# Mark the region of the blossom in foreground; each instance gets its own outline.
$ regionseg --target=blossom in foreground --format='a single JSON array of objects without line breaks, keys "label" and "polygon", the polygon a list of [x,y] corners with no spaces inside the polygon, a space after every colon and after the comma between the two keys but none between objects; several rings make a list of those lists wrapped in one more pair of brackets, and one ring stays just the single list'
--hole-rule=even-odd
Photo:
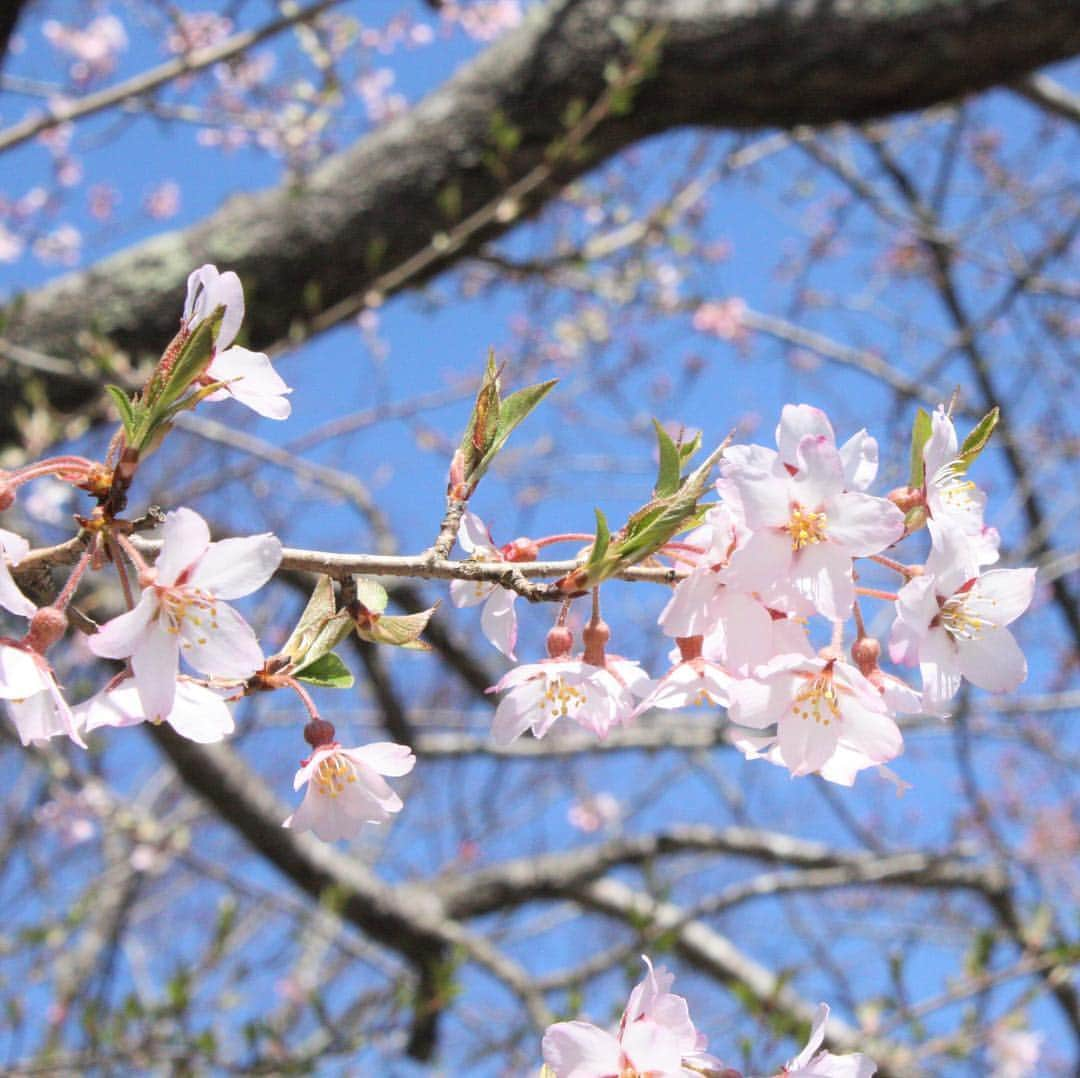
[{"label": "blossom in foreground", "polygon": [[787,768],[795,777],[819,772],[825,779],[849,786],[858,770],[887,762],[903,752],[902,736],[879,690],[853,666],[838,660],[788,655],[758,669],[754,679],[739,680],[732,685],[730,717],[738,725],[761,730],[776,723],[776,735],[763,738],[746,738],[736,744],[751,757],[764,755]]},{"label": "blossom in foreground", "polygon": [[1027,676],[1026,658],[1007,626],[1028,608],[1034,594],[1035,569],[993,570],[978,576],[977,558],[961,532],[932,520],[927,523],[934,543],[923,574],[909,581],[900,591],[896,602],[897,617],[890,640],[890,655],[894,662],[920,666],[926,710],[939,711],[958,691],[962,678],[990,692],[1013,691]]},{"label": "blossom in foreground", "polygon": [[78,729],[77,722],[58,685],[45,659],[28,648],[8,642],[0,644],[0,699],[6,700],[9,713],[22,744],[41,743],[55,736],[65,735],[81,747],[86,747]]},{"label": "blossom in foreground", "polygon": [[829,1013],[829,1006],[820,1004],[813,1020],[810,1037],[806,1046],[798,1056],[781,1069],[776,1078],[871,1078],[876,1072],[876,1063],[868,1057],[860,1053],[838,1056],[826,1051],[818,1051],[824,1041],[826,1024]]},{"label": "blossom in foreground", "polygon": [[[486,638],[501,652],[512,660],[516,658],[514,652],[517,636],[517,621],[514,606],[517,594],[496,584],[482,581],[453,580],[450,584],[451,601],[459,608],[485,603],[481,612],[481,628]],[[488,529],[476,514],[466,510],[458,535],[458,541],[471,560],[483,562],[499,562],[507,560],[491,539]]]},{"label": "blossom in foreground", "polygon": [[221,600],[242,597],[264,585],[280,563],[282,547],[278,539],[270,534],[212,542],[204,519],[190,509],[179,509],[167,515],[163,530],[163,545],[155,568],[144,575],[144,590],[135,608],[105,624],[88,642],[92,651],[102,657],[118,659],[129,658],[146,719],[153,722],[168,720],[174,705],[180,654],[201,673],[226,679],[245,679],[263,665],[263,656],[254,633],[238,613]]},{"label": "blossom in foreground", "polygon": [[686,1000],[667,991],[675,978],[662,968],[655,972],[649,959],[643,956],[648,971],[645,977],[632,991],[616,1035],[585,1021],[559,1022],[547,1028],[542,1043],[543,1060],[558,1078],[623,1078],[627,1075],[650,1076],[694,1076],[723,1074],[723,1062],[705,1052],[706,1038],[697,1031],[690,1017]]},{"label": "blossom in foreground", "polygon": [[635,712],[637,699],[648,692],[652,684],[646,673],[633,661],[611,656],[600,666],[567,655],[517,667],[506,674],[490,691],[507,693],[496,709],[492,727],[493,740],[500,747],[508,745],[528,729],[541,739],[558,718],[569,718],[602,738],[615,726],[630,720]]},{"label": "blossom in foreground", "polygon": [[230,396],[265,417],[280,420],[287,418],[291,412],[291,406],[284,396],[292,391],[273,368],[267,356],[233,344],[242,323],[245,309],[242,286],[236,272],[221,273],[212,265],[206,264],[189,275],[183,318],[188,330],[193,330],[219,307],[224,308],[224,314],[215,339],[213,357],[202,378],[205,383],[224,382],[225,386],[205,398],[210,401],[222,400]]},{"label": "blossom in foreground", "polygon": [[846,489],[844,464],[838,452],[825,435],[806,435],[797,446],[798,467],[793,475],[777,454],[758,446],[736,447],[727,450],[722,467],[727,488],[733,489],[753,535],[732,566],[747,586],[767,585],[784,578],[823,615],[834,620],[848,617],[855,599],[852,558],[877,554],[903,536],[904,515],[887,500]]},{"label": "blossom in foreground", "polygon": [[[199,743],[212,743],[220,741],[233,732],[235,725],[229,708],[220,694],[190,678],[180,677],[177,682],[173,707],[164,720],[181,736]],[[103,726],[126,727],[146,721],[145,711],[135,681],[125,678],[119,684],[105,689],[74,709],[81,726],[88,732]]]},{"label": "blossom in foreground", "polygon": [[0,606],[11,613],[24,617],[32,617],[36,610],[35,604],[20,591],[13,578],[9,566],[20,561],[29,553],[30,545],[26,540],[14,533],[0,528]]},{"label": "blossom in foreground", "polygon": [[301,806],[282,825],[298,831],[311,830],[320,840],[329,841],[354,837],[360,825],[365,822],[384,823],[404,806],[402,801],[382,776],[398,777],[407,774],[414,768],[415,757],[407,746],[384,742],[346,750],[334,741],[317,747],[299,769],[294,780],[295,791],[308,784]]}]

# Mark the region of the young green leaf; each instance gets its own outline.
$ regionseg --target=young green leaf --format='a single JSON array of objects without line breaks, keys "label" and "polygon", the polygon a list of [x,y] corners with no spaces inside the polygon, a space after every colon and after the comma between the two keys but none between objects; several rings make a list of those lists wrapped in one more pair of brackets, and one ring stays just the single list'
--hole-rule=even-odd
[{"label": "young green leaf", "polygon": [[653,493],[658,497],[665,497],[674,493],[678,488],[681,475],[682,460],[679,448],[655,418],[653,422],[658,444],[659,460],[658,474]]},{"label": "young green leaf", "polygon": [[121,387],[111,384],[107,384],[105,389],[118,410],[128,444],[130,444],[136,432],[138,424],[138,418],[135,407],[128,395]]},{"label": "young green leaf", "polygon": [[919,407],[913,422],[911,442],[909,486],[916,489],[922,488],[925,480],[924,448],[932,433],[932,421],[929,413],[924,409]]},{"label": "young green leaf", "polygon": [[413,614],[376,616],[365,620],[365,624],[354,622],[358,634],[361,638],[370,642],[416,650],[429,650],[429,646],[419,639],[439,604],[431,608]]},{"label": "young green leaf", "polygon": [[605,516],[598,507],[595,511],[597,529],[589,559],[587,564],[591,566],[600,563],[606,554],[610,543],[610,533]]},{"label": "young green leaf", "polygon": [[309,663],[292,673],[298,679],[321,687],[350,688],[354,683],[354,677],[340,658],[332,652],[323,655],[313,662]]},{"label": "young green leaf", "polygon": [[364,577],[357,577],[354,581],[356,592],[356,598],[370,611],[380,614],[387,608],[389,597],[385,589],[373,579]]},{"label": "young green leaf", "polygon": [[971,465],[988,443],[998,423],[1000,411],[998,407],[994,407],[976,426],[966,437],[961,447],[959,459],[965,469]]},{"label": "young green leaf", "polygon": [[296,663],[302,661],[314,639],[336,612],[336,604],[332,582],[330,576],[319,576],[311,596],[295,628],[280,652]]}]

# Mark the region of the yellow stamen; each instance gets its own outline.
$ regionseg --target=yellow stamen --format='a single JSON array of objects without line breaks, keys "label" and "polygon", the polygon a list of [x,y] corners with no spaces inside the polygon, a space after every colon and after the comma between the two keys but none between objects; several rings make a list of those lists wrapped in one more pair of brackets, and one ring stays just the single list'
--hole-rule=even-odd
[{"label": "yellow stamen", "polygon": [[806,510],[796,502],[792,507],[790,518],[786,528],[791,536],[793,550],[798,551],[809,545],[824,541],[827,537],[827,515],[823,512],[814,512]]}]

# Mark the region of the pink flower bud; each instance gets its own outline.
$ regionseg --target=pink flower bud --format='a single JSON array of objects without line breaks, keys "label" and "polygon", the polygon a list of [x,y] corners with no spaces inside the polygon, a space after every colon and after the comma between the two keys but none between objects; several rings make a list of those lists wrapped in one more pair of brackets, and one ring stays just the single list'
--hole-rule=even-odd
[{"label": "pink flower bud", "polygon": [[886,497],[905,514],[925,504],[925,493],[920,489],[907,486],[894,488]]},{"label": "pink flower bud", "polygon": [[864,636],[856,640],[851,649],[851,656],[855,665],[864,676],[869,676],[870,672],[877,668],[881,652],[881,647],[879,642],[876,638]]},{"label": "pink flower bud", "polygon": [[309,721],[304,728],[303,735],[308,744],[314,749],[331,744],[335,741],[336,732],[333,724],[320,718],[316,718]]},{"label": "pink flower bud", "polygon": [[605,666],[605,646],[611,635],[609,626],[602,619],[598,619],[588,624],[583,630],[582,634],[584,645],[584,657],[586,662],[598,666]]},{"label": "pink flower bud", "polygon": [[9,509],[14,503],[16,499],[16,487],[5,479],[0,482],[0,511]]},{"label": "pink flower bud", "polygon": [[539,547],[534,541],[526,537],[520,537],[506,544],[501,548],[500,552],[504,560],[511,562],[529,562],[536,561],[539,556]]},{"label": "pink flower bud", "polygon": [[38,609],[32,618],[26,638],[26,643],[39,654],[43,654],[65,634],[67,626],[66,614],[52,606]]},{"label": "pink flower bud", "polygon": [[569,628],[561,625],[556,625],[548,632],[546,643],[548,655],[552,658],[559,658],[569,654],[573,646],[573,634]]}]

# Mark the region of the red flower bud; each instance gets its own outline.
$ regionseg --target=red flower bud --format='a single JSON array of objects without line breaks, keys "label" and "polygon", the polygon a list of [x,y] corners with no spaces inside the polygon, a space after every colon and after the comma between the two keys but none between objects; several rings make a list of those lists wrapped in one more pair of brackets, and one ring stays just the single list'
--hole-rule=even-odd
[{"label": "red flower bud", "polygon": [[552,658],[560,658],[569,654],[573,646],[573,634],[569,628],[561,625],[556,625],[548,632],[546,643],[548,655]]},{"label": "red flower bud", "polygon": [[63,611],[50,606],[39,609],[32,618],[26,638],[26,643],[39,654],[43,654],[65,634],[67,627],[67,619]]},{"label": "red flower bud", "polygon": [[334,743],[336,732],[333,724],[320,718],[310,720],[305,726],[303,733],[305,739],[313,749]]}]

